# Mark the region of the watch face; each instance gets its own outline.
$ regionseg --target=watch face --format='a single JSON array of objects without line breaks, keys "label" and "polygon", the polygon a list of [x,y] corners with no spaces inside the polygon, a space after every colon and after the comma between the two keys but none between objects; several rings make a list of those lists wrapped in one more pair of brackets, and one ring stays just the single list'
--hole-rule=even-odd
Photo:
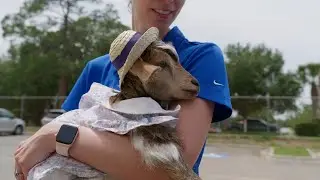
[{"label": "watch face", "polygon": [[73,126],[67,125],[62,125],[56,137],[56,141],[60,143],[67,144],[71,144],[73,141],[78,131],[78,128]]}]

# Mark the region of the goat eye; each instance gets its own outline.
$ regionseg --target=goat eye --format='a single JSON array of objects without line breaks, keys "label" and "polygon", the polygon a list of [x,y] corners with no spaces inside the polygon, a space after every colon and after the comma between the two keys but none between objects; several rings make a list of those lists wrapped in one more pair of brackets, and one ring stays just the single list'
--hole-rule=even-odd
[{"label": "goat eye", "polygon": [[159,65],[161,68],[167,67],[167,63],[165,61],[161,61]]}]

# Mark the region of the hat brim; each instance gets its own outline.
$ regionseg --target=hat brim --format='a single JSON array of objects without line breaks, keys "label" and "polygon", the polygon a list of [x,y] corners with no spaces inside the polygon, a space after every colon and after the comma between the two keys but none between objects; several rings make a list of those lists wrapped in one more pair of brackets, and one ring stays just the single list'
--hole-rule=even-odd
[{"label": "hat brim", "polygon": [[153,27],[151,27],[144,33],[142,35],[132,48],[131,51],[130,51],[125,63],[118,71],[119,77],[119,85],[121,89],[121,85],[125,76],[129,71],[133,65],[136,61],[150,45],[154,42],[159,39],[159,31],[157,28]]}]

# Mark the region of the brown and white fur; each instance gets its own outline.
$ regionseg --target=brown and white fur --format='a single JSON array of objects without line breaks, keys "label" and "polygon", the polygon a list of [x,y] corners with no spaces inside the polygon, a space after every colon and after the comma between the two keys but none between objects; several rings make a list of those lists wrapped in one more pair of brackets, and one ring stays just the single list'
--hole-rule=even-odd
[{"label": "brown and white fur", "polygon": [[[178,59],[172,51],[157,47],[156,43],[152,43],[146,50],[133,66],[125,77],[121,87],[121,91],[116,95],[110,98],[111,105],[122,100],[139,97],[151,97],[161,105],[165,109],[167,109],[169,105],[179,100],[185,100],[195,98],[199,90],[199,85],[197,80],[181,66]],[[175,129],[167,126],[159,125],[148,126],[140,127],[130,132],[130,135],[134,148],[140,152],[146,165],[151,168],[164,168],[164,169],[172,180],[200,180],[200,177],[198,177],[182,158],[183,145],[177,135]]]}]

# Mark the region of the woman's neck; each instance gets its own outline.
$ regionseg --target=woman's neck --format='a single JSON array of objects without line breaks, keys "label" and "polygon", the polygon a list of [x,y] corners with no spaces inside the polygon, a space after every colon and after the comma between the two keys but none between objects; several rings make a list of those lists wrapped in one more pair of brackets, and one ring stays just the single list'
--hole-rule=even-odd
[{"label": "woman's neck", "polygon": [[[134,23],[134,20],[132,20],[132,29],[135,31],[142,33],[144,33],[149,27],[140,26],[138,23]],[[159,38],[162,39],[165,37],[170,30],[169,28],[163,29],[158,28],[159,30]]]}]

